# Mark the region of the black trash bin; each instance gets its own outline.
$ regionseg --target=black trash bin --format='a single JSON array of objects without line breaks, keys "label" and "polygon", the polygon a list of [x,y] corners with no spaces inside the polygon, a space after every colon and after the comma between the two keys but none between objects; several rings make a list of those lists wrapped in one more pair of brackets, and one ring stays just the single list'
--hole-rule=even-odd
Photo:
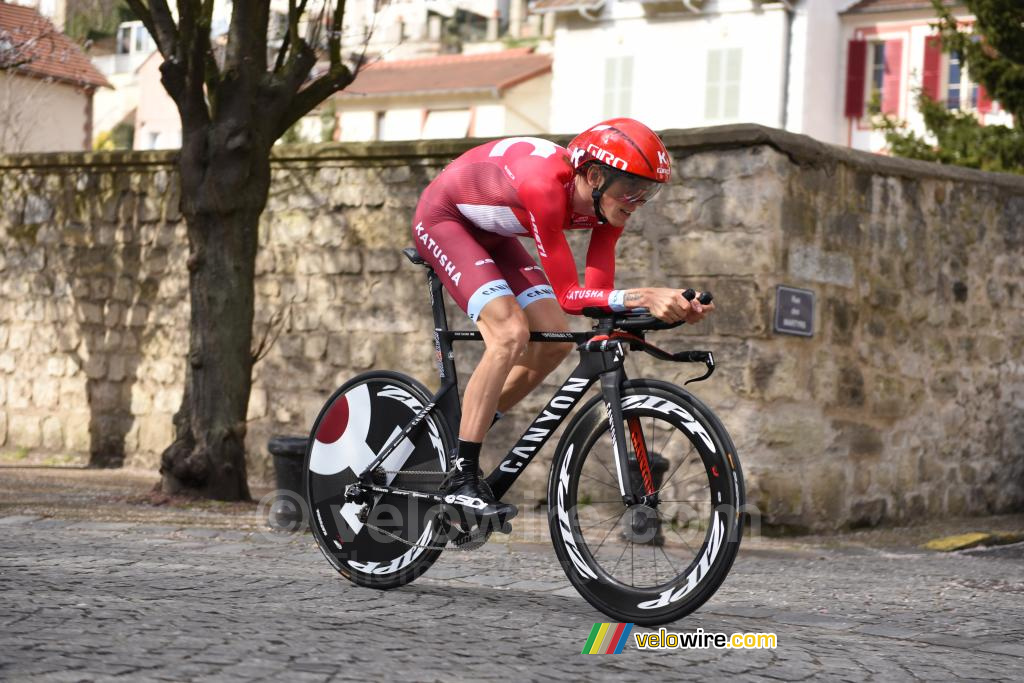
[{"label": "black trash bin", "polygon": [[303,466],[308,440],[306,436],[288,436],[276,435],[268,441],[267,448],[273,457],[276,485],[276,496],[268,515],[268,524],[272,529],[280,531],[301,531],[307,528],[306,512],[309,508],[305,501],[305,489]]}]

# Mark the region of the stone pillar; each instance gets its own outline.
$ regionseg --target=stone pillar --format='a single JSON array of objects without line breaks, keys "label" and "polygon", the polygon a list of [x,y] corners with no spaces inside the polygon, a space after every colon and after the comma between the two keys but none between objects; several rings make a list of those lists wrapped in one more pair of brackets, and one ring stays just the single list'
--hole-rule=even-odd
[{"label": "stone pillar", "polygon": [[428,22],[428,40],[434,42],[438,42],[441,40],[442,28],[442,17],[436,14],[429,16]]},{"label": "stone pillar", "polygon": [[497,9],[489,19],[488,17],[486,39],[489,41],[495,41],[498,39],[499,27],[499,18]]},{"label": "stone pillar", "polygon": [[538,38],[541,34],[541,26],[542,16],[537,14],[531,14],[526,17],[527,30],[525,33],[532,38]]},{"label": "stone pillar", "polygon": [[523,23],[526,12],[525,0],[510,0],[509,11],[509,35],[513,38],[519,38],[523,37]]},{"label": "stone pillar", "polygon": [[553,37],[555,26],[556,13],[552,12],[548,12],[543,15],[542,32],[542,36],[549,39]]}]

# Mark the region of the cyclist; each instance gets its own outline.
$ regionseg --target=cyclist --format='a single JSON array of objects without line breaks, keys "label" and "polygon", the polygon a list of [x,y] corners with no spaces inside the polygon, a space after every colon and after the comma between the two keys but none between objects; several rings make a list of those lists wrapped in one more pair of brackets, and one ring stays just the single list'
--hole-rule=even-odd
[{"label": "cyclist", "polygon": [[[536,387],[573,350],[573,344],[529,343],[530,331],[567,331],[566,313],[580,314],[584,307],[599,306],[615,312],[640,307],[666,322],[697,322],[715,307],[684,299],[679,288],[614,289],[615,246],[628,218],[671,178],[671,160],[662,140],[640,121],[617,117],[594,126],[573,139],[567,149],[540,138],[516,137],[489,142],[465,152],[444,169],[423,192],[415,212],[412,231],[417,250],[435,270],[450,295],[478,326],[486,346],[482,358],[466,385],[457,451],[447,493],[458,497],[463,509],[480,518],[512,519],[517,512],[515,506],[497,501],[477,472],[483,438],[492,423]],[[564,230],[591,229],[582,287]],[[519,235],[533,237],[540,260],[539,266],[518,240]]]}]

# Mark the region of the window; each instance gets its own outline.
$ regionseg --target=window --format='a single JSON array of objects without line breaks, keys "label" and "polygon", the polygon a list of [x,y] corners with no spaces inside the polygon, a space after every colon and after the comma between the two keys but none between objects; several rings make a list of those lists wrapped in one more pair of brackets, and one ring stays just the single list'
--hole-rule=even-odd
[{"label": "window", "polygon": [[118,54],[129,54],[131,50],[131,25],[121,25],[118,30],[117,46],[116,50]]},{"label": "window", "polygon": [[877,42],[872,44],[872,60],[870,86],[871,90],[870,94],[870,98],[880,97],[884,85],[885,77],[885,42]]},{"label": "window", "polygon": [[844,112],[848,118],[861,119],[866,113],[866,105],[876,97],[880,99],[881,113],[898,114],[902,93],[902,57],[903,45],[901,40],[874,41],[850,40],[848,48],[846,94]]},{"label": "window", "polygon": [[631,110],[633,70],[633,56],[624,57],[610,57],[606,59],[605,70],[604,117],[608,118],[622,116],[630,116]]},{"label": "window", "polygon": [[465,109],[457,110],[434,110],[428,111],[421,135],[422,139],[435,139],[464,138],[468,135],[470,120],[470,110]]},{"label": "window", "polygon": [[135,32],[134,51],[138,53],[143,52],[149,52],[153,50],[153,45],[148,32],[144,26],[140,25],[135,27]]},{"label": "window", "polygon": [[738,117],[739,113],[742,50],[738,48],[714,49],[708,52],[705,100],[705,119],[714,120],[733,119]]},{"label": "window", "polygon": [[378,140],[419,140],[423,124],[423,110],[419,108],[406,108],[404,109],[392,109],[381,112],[378,122]]},{"label": "window", "polygon": [[147,30],[141,22],[125,22],[118,26],[116,52],[118,54],[134,54],[151,52],[154,48],[154,44]]},{"label": "window", "polygon": [[971,83],[961,61],[959,53],[953,51],[948,56],[946,104],[947,108],[953,110],[977,109],[979,102],[978,85]]},{"label": "window", "polygon": [[928,36],[925,41],[922,87],[924,91],[931,99],[941,102],[950,110],[973,111],[987,113],[993,110],[993,103],[982,86],[971,81],[969,72],[958,53],[954,50],[947,54],[942,53],[939,36]]}]

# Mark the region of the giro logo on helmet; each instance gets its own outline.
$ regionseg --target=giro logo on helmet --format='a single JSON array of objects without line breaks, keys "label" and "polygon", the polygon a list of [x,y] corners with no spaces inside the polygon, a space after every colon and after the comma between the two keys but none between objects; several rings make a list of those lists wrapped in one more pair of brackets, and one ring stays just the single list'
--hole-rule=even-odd
[{"label": "giro logo on helmet", "polygon": [[619,169],[624,171],[628,170],[628,162],[616,156],[610,152],[594,144],[589,144],[586,151],[593,156],[598,161]]}]

